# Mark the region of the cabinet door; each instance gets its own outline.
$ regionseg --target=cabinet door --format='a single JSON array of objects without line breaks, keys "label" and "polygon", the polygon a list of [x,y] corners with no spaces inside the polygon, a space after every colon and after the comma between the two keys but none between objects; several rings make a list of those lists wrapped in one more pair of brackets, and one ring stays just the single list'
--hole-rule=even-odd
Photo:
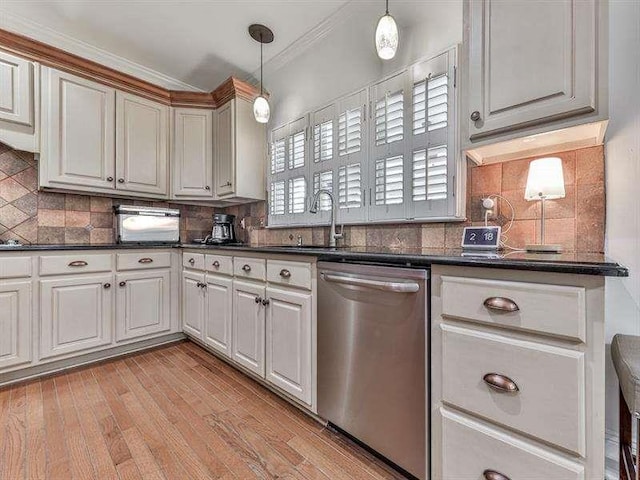
[{"label": "cabinet door", "polygon": [[39,164],[41,186],[62,187],[72,186],[78,190],[91,190],[100,189],[105,191],[114,189],[115,161],[115,90],[107,86],[46,67],[42,67],[42,135],[41,156]]},{"label": "cabinet door", "polygon": [[312,401],[311,382],[312,374],[311,370],[312,366],[311,356],[312,310],[311,294],[285,289],[280,289],[269,287],[267,291],[268,305],[266,311],[266,379],[273,384],[309,405]]},{"label": "cabinet door", "polygon": [[204,339],[205,343],[226,356],[231,357],[232,306],[233,300],[232,278],[208,275],[206,281],[207,285],[206,298],[205,334]]},{"label": "cabinet door", "polygon": [[162,195],[167,195],[168,163],[169,107],[140,97],[122,92],[116,92],[116,165],[117,189],[135,193]]},{"label": "cabinet door", "polygon": [[255,284],[233,280],[233,302],[232,355],[234,360],[241,365],[264,378],[265,372],[264,346],[265,342],[265,307],[261,304],[265,296],[265,287],[261,284]]},{"label": "cabinet door", "polygon": [[171,275],[169,270],[150,270],[150,271],[121,274],[116,275],[117,290],[116,303],[116,340],[121,341],[143,336],[164,332],[170,330],[170,310],[171,304],[170,299],[171,287],[170,283]]},{"label": "cabinet door", "polygon": [[596,106],[596,34],[594,29],[596,10],[595,0],[561,0],[549,2],[532,2],[528,0],[472,0],[470,4],[470,49],[469,108],[468,115],[470,140],[476,140],[495,134],[594,111]]},{"label": "cabinet door", "polygon": [[24,281],[0,284],[0,333],[0,370],[29,362],[31,361],[31,310],[32,306],[30,281]]},{"label": "cabinet door", "polygon": [[182,320],[184,332],[199,339],[203,339],[204,331],[204,319],[205,311],[204,290],[201,286],[205,279],[204,274],[200,274],[189,272],[183,272],[182,300]]},{"label": "cabinet door", "polygon": [[235,129],[235,100],[231,100],[217,111],[216,126],[216,134],[215,138],[216,146],[215,172],[216,192],[216,196],[223,196],[232,194],[235,190],[235,138],[236,134]]},{"label": "cabinet door", "polygon": [[44,359],[112,344],[112,322],[113,290],[111,286],[113,279],[110,273],[97,276],[68,277],[40,281],[41,330],[40,335],[40,358]]},{"label": "cabinet door", "polygon": [[10,122],[29,126],[33,126],[33,64],[27,60],[14,56],[4,52],[0,52],[0,120],[4,120]]},{"label": "cabinet door", "polygon": [[174,110],[173,176],[173,197],[178,198],[197,198],[210,199],[214,196],[213,171],[213,111],[198,109],[184,109],[180,108]]}]

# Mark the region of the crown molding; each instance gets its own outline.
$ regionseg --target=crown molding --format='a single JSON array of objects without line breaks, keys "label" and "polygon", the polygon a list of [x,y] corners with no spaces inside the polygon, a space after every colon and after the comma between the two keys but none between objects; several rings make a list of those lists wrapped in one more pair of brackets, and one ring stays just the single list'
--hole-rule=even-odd
[{"label": "crown molding", "polygon": [[[283,50],[264,63],[264,68],[268,67],[271,72],[276,71],[283,67],[297,57],[301,55],[318,42],[322,40],[338,26],[349,19],[360,9],[359,0],[350,0],[303,35],[292,42]],[[259,68],[245,78],[248,82],[255,79],[261,70]]]},{"label": "crown molding", "polygon": [[16,34],[22,35],[99,64],[108,65],[113,69],[144,81],[169,90],[180,90],[198,92],[202,92],[202,90],[179,80],[106,51],[23,17],[0,10],[0,28]]}]

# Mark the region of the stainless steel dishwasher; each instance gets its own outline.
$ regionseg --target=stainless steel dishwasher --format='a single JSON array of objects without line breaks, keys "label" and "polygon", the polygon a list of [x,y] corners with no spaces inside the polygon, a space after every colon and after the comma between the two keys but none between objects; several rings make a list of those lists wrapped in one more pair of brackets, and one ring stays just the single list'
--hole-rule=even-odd
[{"label": "stainless steel dishwasher", "polygon": [[427,328],[428,271],[404,268],[319,262],[318,269],[318,412],[320,416],[419,479],[426,479],[427,453],[428,410],[425,373],[425,351]]}]

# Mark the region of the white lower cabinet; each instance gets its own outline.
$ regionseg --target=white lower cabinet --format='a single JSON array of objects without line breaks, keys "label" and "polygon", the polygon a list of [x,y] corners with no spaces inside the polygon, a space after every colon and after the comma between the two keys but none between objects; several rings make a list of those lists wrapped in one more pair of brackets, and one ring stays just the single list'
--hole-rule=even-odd
[{"label": "white lower cabinet", "polygon": [[150,271],[124,273],[116,276],[117,289],[116,300],[116,341],[122,341],[167,331],[171,329],[170,314],[171,274],[169,270],[148,270]]},{"label": "white lower cabinet", "polygon": [[40,359],[46,359],[110,344],[112,342],[113,280],[112,273],[92,276],[79,276],[41,280],[40,287],[41,330],[40,335]]},{"label": "white lower cabinet", "polygon": [[201,340],[203,339],[205,315],[204,295],[204,291],[203,287],[205,278],[204,274],[189,272],[184,272],[182,286],[182,311],[183,331]]},{"label": "white lower cabinet", "polygon": [[266,291],[264,284],[233,280],[233,328],[232,359],[254,373],[264,378],[265,374],[265,357],[264,353],[265,341],[265,307],[263,303]]},{"label": "white lower cabinet", "polygon": [[31,311],[32,307],[31,290],[31,280],[4,283],[0,283],[0,370],[31,362]]},{"label": "white lower cabinet", "polygon": [[231,358],[232,355],[231,346],[233,290],[233,283],[232,278],[214,275],[207,275],[206,280],[206,303],[204,337],[204,341],[206,344],[225,356]]},{"label": "white lower cabinet", "polygon": [[266,379],[288,393],[310,405],[312,401],[311,383],[312,351],[312,298],[311,293],[279,288],[267,287],[267,294],[268,303],[266,311]]}]

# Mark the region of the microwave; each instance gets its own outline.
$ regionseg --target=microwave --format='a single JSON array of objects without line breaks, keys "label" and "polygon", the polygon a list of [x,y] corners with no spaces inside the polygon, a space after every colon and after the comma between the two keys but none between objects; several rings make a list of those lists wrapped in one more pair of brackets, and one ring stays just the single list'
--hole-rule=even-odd
[{"label": "microwave", "polygon": [[175,244],[180,242],[180,211],[176,209],[172,209],[149,207],[120,205],[114,207],[114,211],[116,218],[116,237],[118,243],[160,243]]}]

